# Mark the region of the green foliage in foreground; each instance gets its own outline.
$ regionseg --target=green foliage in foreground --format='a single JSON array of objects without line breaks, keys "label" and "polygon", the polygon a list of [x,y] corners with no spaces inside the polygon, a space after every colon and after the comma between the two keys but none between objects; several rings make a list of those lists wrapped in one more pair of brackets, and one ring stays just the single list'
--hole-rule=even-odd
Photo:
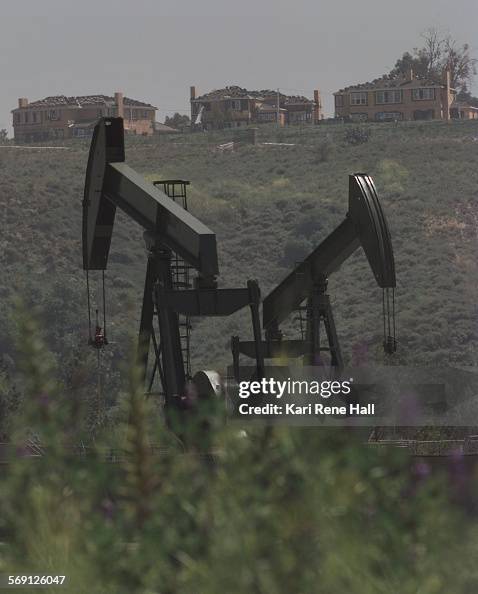
[{"label": "green foliage in foreground", "polygon": [[[67,574],[70,586],[62,591],[81,593],[242,594],[334,594],[338,593],[463,594],[475,591],[478,583],[477,557],[478,531],[468,514],[450,500],[450,490],[444,477],[434,473],[426,478],[423,465],[414,473],[408,458],[395,450],[367,448],[351,431],[277,428],[241,431],[236,427],[209,428],[207,449],[217,451],[214,464],[196,451],[185,454],[167,432],[149,402],[144,399],[133,373],[129,393],[123,403],[123,422],[113,434],[97,435],[93,454],[84,460],[74,456],[66,446],[81,443],[81,412],[52,380],[51,361],[32,321],[26,321],[20,330],[31,337],[22,348],[26,393],[13,435],[13,442],[20,448],[27,438],[39,441],[47,454],[36,460],[18,459],[0,473],[0,529],[4,543],[0,548],[0,573]],[[119,449],[122,454],[117,465],[103,461],[106,445]],[[168,455],[152,454],[151,443],[168,447]],[[189,436],[198,428],[193,421],[185,430]]]}]

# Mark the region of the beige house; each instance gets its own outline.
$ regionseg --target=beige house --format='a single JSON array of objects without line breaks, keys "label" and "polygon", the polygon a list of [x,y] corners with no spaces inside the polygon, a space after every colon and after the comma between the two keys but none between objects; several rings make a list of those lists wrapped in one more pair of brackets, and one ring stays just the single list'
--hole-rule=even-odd
[{"label": "beige house", "polygon": [[191,86],[190,91],[191,119],[193,126],[202,129],[235,128],[251,124],[267,123],[279,121],[280,125],[295,124],[317,124],[321,117],[321,105],[320,94],[318,90],[314,90],[314,100],[301,96],[286,95],[273,90],[250,91],[238,86],[230,86],[199,95],[196,86]]},{"label": "beige house", "polygon": [[132,134],[149,135],[154,134],[155,113],[157,108],[147,103],[126,97],[120,92],[116,92],[113,96],[100,95],[78,96],[68,97],[63,95],[50,97],[30,103],[27,98],[20,98],[16,109],[12,110],[15,141],[28,142],[43,141],[53,139],[78,138],[91,136],[95,123],[100,117],[117,116],[124,118],[125,131]]},{"label": "beige house", "polygon": [[405,75],[395,77],[385,76],[370,82],[347,87],[334,93],[336,117],[360,121],[434,120],[432,119],[449,120],[453,115],[451,108],[455,101],[456,91],[450,84],[450,72],[445,70],[441,82],[417,77],[410,68]]}]

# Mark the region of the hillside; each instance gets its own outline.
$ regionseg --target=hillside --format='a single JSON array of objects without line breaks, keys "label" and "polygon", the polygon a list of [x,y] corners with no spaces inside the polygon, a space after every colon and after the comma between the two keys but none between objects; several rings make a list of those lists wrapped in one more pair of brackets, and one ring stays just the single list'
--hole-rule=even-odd
[{"label": "hillside", "polygon": [[[281,142],[289,145],[244,145],[231,152],[217,150],[217,145],[231,139],[227,132],[156,139],[131,138],[127,140],[127,163],[151,179],[182,178],[191,180],[190,209],[217,233],[220,257],[220,286],[244,286],[248,278],[258,279],[264,296],[303,257],[341,221],[347,209],[348,173],[363,171],[373,175],[391,227],[397,267],[397,305],[399,350],[394,363],[476,365],[478,344],[477,308],[478,126],[475,122],[370,125],[370,141],[355,147],[345,141],[346,126],[337,125],[281,130],[260,128],[259,142]],[[11,317],[13,295],[18,293],[40,318],[50,347],[56,353],[61,374],[67,384],[96,382],[96,358],[87,348],[87,317],[85,280],[81,265],[81,199],[88,143],[66,144],[67,150],[1,149],[0,158],[2,221],[2,269],[0,293],[0,350],[7,368],[14,374],[14,343],[19,338]],[[137,328],[146,260],[141,230],[120,214],[117,219],[107,277],[107,290],[110,344],[104,356],[106,385],[117,383],[122,362],[128,361]],[[371,362],[381,362],[381,291],[375,284],[364,255],[359,250],[329,282],[340,340],[348,361],[358,349]],[[219,368],[230,362],[229,343],[231,334],[250,335],[248,311],[228,319],[194,322],[193,345],[194,367]]]}]

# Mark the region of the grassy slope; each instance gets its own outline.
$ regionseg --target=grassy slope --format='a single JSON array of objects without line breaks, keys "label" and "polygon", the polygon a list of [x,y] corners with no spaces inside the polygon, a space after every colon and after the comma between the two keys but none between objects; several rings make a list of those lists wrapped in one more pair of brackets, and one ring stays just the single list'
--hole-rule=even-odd
[{"label": "grassy slope", "polygon": [[[214,150],[216,144],[228,140],[228,134],[184,136],[158,141],[128,139],[126,162],[150,178],[182,177],[191,180],[190,208],[218,234],[222,286],[244,286],[247,278],[257,278],[265,295],[293,266],[341,221],[347,209],[348,173],[362,170],[374,176],[391,228],[396,257],[398,281],[397,297],[400,362],[476,364],[478,341],[476,297],[477,283],[476,249],[478,166],[478,125],[471,123],[372,126],[370,142],[359,146],[345,144],[343,126],[324,126],[311,129],[260,129],[260,140],[289,142],[296,146],[244,146],[229,154]],[[1,200],[3,212],[1,306],[1,325],[9,327],[10,296],[15,288],[41,310],[50,345],[57,350],[66,366],[86,356],[86,302],[81,260],[81,200],[88,145],[74,143],[68,151],[35,151],[4,149],[0,152]],[[116,363],[125,358],[130,345],[126,337],[136,331],[142,292],[145,258],[141,230],[121,215],[115,231],[108,274],[108,295],[111,345],[107,357]],[[355,347],[367,350],[372,361],[381,361],[381,291],[376,286],[362,251],[357,252],[330,281],[339,335],[348,358]],[[250,335],[247,311],[227,319],[197,322],[193,336],[196,366],[217,367],[230,361],[228,345],[231,334]],[[0,351],[11,352],[11,333],[1,333]]]}]

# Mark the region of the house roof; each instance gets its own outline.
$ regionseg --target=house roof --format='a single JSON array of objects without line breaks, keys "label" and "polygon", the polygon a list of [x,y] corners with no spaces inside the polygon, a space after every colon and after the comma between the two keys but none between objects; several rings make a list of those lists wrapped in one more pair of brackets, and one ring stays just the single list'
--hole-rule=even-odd
[{"label": "house roof", "polygon": [[245,99],[262,98],[276,94],[278,92],[272,90],[250,91],[236,85],[232,85],[221,89],[213,90],[196,98],[196,100],[212,100],[232,98],[241,98]]},{"label": "house roof", "polygon": [[375,79],[369,82],[357,84],[345,87],[335,93],[342,93],[352,91],[370,90],[375,89],[399,88],[408,85],[414,85],[435,87],[439,86],[443,88],[444,84],[435,80],[414,75],[413,79],[411,80],[404,75],[393,76],[391,75],[383,75],[383,76]]},{"label": "house roof", "polygon": [[[276,97],[277,95],[277,90],[266,89],[260,90],[248,90],[236,85],[232,85],[221,89],[211,91],[194,99],[197,101],[208,101],[224,99],[253,99],[264,100],[265,98]],[[289,96],[282,93],[279,93],[281,103],[289,104],[300,103],[313,103],[313,101],[303,96]]]},{"label": "house roof", "polygon": [[159,122],[154,122],[154,130],[159,133],[179,133],[179,130]]},{"label": "house roof", "polygon": [[[50,107],[73,106],[83,107],[88,105],[109,106],[115,106],[115,97],[99,94],[101,95],[73,96],[58,95],[56,96],[50,96],[43,99],[28,103],[27,108],[36,107]],[[150,104],[126,97],[124,97],[123,102],[124,106],[133,107],[139,107],[157,109],[157,108]]]},{"label": "house roof", "polygon": [[476,111],[478,111],[478,107],[473,106],[470,104],[466,102],[460,101],[453,101],[450,106],[450,108],[461,109],[468,109]]},{"label": "house roof", "polygon": [[304,103],[308,104],[312,104],[315,102],[314,101],[304,96],[300,96],[296,95],[297,96],[287,96],[285,100],[285,105],[304,104]]}]

